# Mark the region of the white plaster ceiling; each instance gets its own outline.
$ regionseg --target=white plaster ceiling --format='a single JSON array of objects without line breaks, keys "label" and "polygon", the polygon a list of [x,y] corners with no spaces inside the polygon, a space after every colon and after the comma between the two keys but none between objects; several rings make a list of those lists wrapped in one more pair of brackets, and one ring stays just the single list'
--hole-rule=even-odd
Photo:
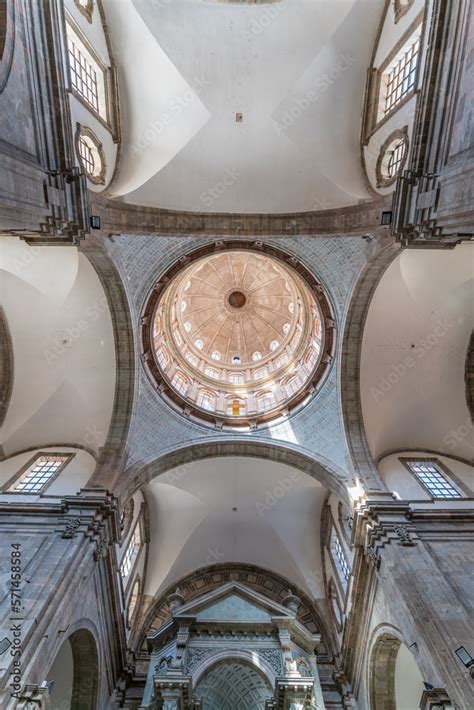
[{"label": "white plaster ceiling", "polygon": [[314,479],[290,467],[261,459],[237,457],[225,457],[197,461],[172,470],[153,480],[145,490],[149,507],[151,540],[145,594],[155,595],[193,571],[209,565],[236,562],[260,566],[284,577],[304,590],[313,598],[324,597],[319,546],[321,507],[327,491]]},{"label": "white plaster ceiling", "polygon": [[[272,3],[221,2],[214,0],[103,0],[119,73],[124,144],[114,193],[133,203],[172,209],[220,212],[274,212],[315,210],[352,204],[368,196],[362,173],[359,148],[360,122],[367,69],[384,3],[367,0],[290,0]],[[241,123],[236,122],[236,113],[244,115]]]},{"label": "white plaster ceiling", "polygon": [[96,452],[104,443],[109,425],[115,393],[115,356],[112,324],[104,292],[95,271],[85,257],[74,248],[29,246],[20,239],[3,237],[0,257],[1,297],[12,339],[14,363],[13,391],[2,434],[2,444],[7,455],[30,447],[61,443],[85,445]]},{"label": "white plaster ceiling", "polygon": [[462,244],[451,250],[404,250],[389,267],[379,283],[370,306],[364,331],[361,362],[361,391],[363,415],[371,453],[377,458],[391,451],[404,450],[429,450],[472,459],[474,454],[474,433],[466,400],[465,385],[465,360],[471,332],[474,326],[474,244]]}]

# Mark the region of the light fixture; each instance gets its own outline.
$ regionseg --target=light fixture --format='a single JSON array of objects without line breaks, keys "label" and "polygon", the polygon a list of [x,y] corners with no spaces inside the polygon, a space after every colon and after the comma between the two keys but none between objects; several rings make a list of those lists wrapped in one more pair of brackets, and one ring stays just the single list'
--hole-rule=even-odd
[{"label": "light fixture", "polygon": [[464,646],[460,646],[455,652],[458,657],[465,667],[469,668],[474,665],[474,659],[465,648]]}]

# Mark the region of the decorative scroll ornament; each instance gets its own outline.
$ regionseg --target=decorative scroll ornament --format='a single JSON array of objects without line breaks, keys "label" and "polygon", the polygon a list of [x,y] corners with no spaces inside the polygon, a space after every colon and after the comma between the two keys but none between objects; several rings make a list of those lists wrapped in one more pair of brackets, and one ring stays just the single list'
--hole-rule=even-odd
[{"label": "decorative scroll ornament", "polygon": [[[80,518],[70,518],[66,519],[65,527],[62,533],[61,537],[64,539],[71,539],[75,538],[76,533],[81,524]],[[60,520],[61,523],[65,521]]]},{"label": "decorative scroll ornament", "polygon": [[373,545],[370,544],[365,547],[365,556],[368,561],[374,568],[378,570],[380,566],[381,562],[381,558],[376,551]]},{"label": "decorative scroll ornament", "polygon": [[404,526],[399,526],[395,527],[395,531],[399,538],[399,545],[404,546],[415,546],[416,544],[412,539],[409,530]]}]

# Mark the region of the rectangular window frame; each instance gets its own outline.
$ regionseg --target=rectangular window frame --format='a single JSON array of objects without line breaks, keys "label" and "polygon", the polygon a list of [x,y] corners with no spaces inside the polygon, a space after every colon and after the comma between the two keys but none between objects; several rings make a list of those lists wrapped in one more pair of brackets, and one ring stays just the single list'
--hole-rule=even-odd
[{"label": "rectangular window frame", "polygon": [[[110,97],[114,94],[114,78],[112,68],[106,66],[77,24],[72,16],[66,12],[65,55],[65,59],[67,68],[68,85],[69,90],[80,103],[112,134],[114,141],[118,138],[117,129],[114,130],[113,121],[113,117],[115,118],[114,125],[116,121]],[[104,113],[101,113],[99,104],[99,110],[96,110],[82,94],[74,87],[72,79],[72,70],[69,57],[69,41],[68,26],[77,38],[91,56],[100,71],[102,76],[104,97],[103,96],[104,109]]]},{"label": "rectangular window frame", "polygon": [[[399,457],[400,461],[416,481],[427,493],[432,501],[453,501],[464,500],[472,497],[472,493],[462,481],[436,457],[415,457]],[[410,464],[414,462],[432,463],[436,467],[441,475],[451,487],[459,493],[459,497],[447,496],[434,496],[430,489],[412,469]]]},{"label": "rectangular window frame", "polygon": [[[382,119],[394,113],[404,101],[416,91],[421,45],[421,29],[419,34],[413,34],[408,46],[403,48],[403,53],[396,61],[390,70],[386,69],[381,78],[381,87],[386,76],[386,84],[384,87],[384,94],[382,103],[379,97],[379,111],[383,102],[383,113]],[[412,63],[416,59],[415,65],[412,69]],[[406,81],[409,86],[403,88]]]},{"label": "rectangular window frame", "polygon": [[[368,81],[366,93],[366,104],[363,119],[363,143],[367,145],[371,137],[407,103],[419,92],[419,83],[426,29],[425,16],[425,8],[417,16],[386,58],[378,68],[373,66],[368,71]],[[387,69],[418,29],[420,39],[414,86],[391,111],[385,114],[383,109],[385,101],[381,94],[383,77],[387,73]]]},{"label": "rectangular window frame", "polygon": [[[126,594],[131,582],[135,578],[136,570],[144,544],[144,532],[142,522],[142,515],[140,512],[139,516],[128,537],[127,543],[124,549],[124,552],[121,558],[118,571],[124,592]],[[140,533],[140,543],[135,557],[132,562],[127,575],[125,576],[122,575],[122,567],[137,530],[138,529]]]},{"label": "rectangular window frame", "polygon": [[[56,451],[52,452],[42,451],[38,451],[29,459],[27,463],[6,482],[1,488],[1,492],[5,494],[15,495],[42,496],[47,489],[48,489],[74,457],[76,453],[70,452],[64,452]],[[46,458],[59,457],[63,459],[62,463],[51,477],[45,483],[42,488],[36,491],[25,491],[23,490],[17,491],[11,488],[19,483],[21,479],[35,464],[42,457]]]}]

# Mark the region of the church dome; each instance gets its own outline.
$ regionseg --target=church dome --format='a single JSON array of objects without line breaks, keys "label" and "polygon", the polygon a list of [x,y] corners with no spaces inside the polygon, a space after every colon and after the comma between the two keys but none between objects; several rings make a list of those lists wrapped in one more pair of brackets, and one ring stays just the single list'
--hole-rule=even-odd
[{"label": "church dome", "polygon": [[298,272],[287,256],[272,250],[254,250],[240,246],[194,255],[155,286],[142,320],[146,334],[144,339],[145,361],[164,393],[187,414],[220,426],[240,427],[266,422],[283,415],[307,398],[328,365],[328,358],[322,363],[323,355],[332,345],[333,336],[327,336],[329,305],[320,286],[305,279],[300,268]]}]

